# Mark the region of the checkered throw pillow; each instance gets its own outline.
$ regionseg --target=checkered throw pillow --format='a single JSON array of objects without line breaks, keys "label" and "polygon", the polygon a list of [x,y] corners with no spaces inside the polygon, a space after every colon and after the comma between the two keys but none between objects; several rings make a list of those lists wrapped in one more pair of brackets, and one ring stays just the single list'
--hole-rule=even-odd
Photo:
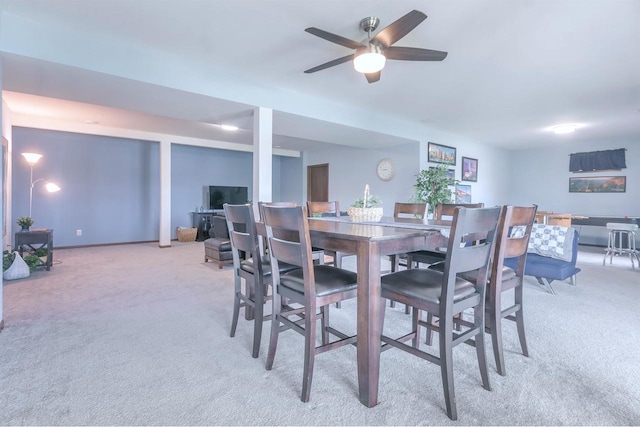
[{"label": "checkered throw pillow", "polygon": [[540,255],[554,258],[569,262],[571,261],[573,255],[572,251],[573,243],[573,228],[542,224],[534,224],[533,226],[528,248],[528,253],[536,253]]}]

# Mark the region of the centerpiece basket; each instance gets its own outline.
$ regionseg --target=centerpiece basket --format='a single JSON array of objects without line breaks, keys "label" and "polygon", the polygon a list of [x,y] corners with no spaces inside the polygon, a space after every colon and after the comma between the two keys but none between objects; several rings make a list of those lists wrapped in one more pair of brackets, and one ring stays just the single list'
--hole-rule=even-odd
[{"label": "centerpiece basket", "polygon": [[379,206],[380,200],[375,197],[370,195],[368,185],[366,185],[363,199],[357,199],[352,206],[348,208],[347,212],[352,222],[379,222],[383,215],[383,208]]}]

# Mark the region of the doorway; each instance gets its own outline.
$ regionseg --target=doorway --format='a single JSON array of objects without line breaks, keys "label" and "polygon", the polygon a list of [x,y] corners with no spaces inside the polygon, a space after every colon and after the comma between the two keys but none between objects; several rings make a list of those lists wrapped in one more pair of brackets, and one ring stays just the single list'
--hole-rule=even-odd
[{"label": "doorway", "polygon": [[328,171],[329,163],[313,165],[307,166],[307,201],[318,201],[325,202],[329,201],[328,196],[328,192],[329,170]]}]

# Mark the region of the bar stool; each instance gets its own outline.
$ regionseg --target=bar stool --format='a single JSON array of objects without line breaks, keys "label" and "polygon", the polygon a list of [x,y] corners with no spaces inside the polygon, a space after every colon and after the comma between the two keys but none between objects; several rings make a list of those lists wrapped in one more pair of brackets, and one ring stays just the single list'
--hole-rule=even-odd
[{"label": "bar stool", "polygon": [[[637,260],[640,268],[640,259],[638,256],[638,250],[636,249],[635,238],[635,233],[639,228],[638,224],[622,223],[607,223],[606,227],[609,231],[608,244],[603,261],[603,266],[605,265],[607,256],[610,256],[610,264],[612,264],[613,255],[628,254],[632,264],[632,268],[635,269],[634,258]],[[623,234],[626,235],[627,241],[627,245],[623,247]],[[617,237],[617,247],[616,244],[616,235]]]}]

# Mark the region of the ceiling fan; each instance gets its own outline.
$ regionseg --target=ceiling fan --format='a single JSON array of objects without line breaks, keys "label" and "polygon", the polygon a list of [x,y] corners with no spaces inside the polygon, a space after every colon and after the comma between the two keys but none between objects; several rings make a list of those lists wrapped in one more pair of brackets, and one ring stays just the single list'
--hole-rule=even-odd
[{"label": "ceiling fan", "polygon": [[382,69],[387,59],[396,60],[423,61],[442,61],[447,57],[447,52],[419,48],[391,46],[405,36],[427,18],[426,14],[417,10],[413,10],[386,27],[372,38],[371,33],[377,29],[380,20],[376,17],[368,17],[360,20],[360,28],[367,33],[367,38],[360,43],[314,27],[306,28],[304,31],[329,41],[356,50],[352,54],[336,59],[304,71],[306,73],[312,73],[353,60],[356,71],[363,73],[369,83],[377,82],[380,78]]}]

